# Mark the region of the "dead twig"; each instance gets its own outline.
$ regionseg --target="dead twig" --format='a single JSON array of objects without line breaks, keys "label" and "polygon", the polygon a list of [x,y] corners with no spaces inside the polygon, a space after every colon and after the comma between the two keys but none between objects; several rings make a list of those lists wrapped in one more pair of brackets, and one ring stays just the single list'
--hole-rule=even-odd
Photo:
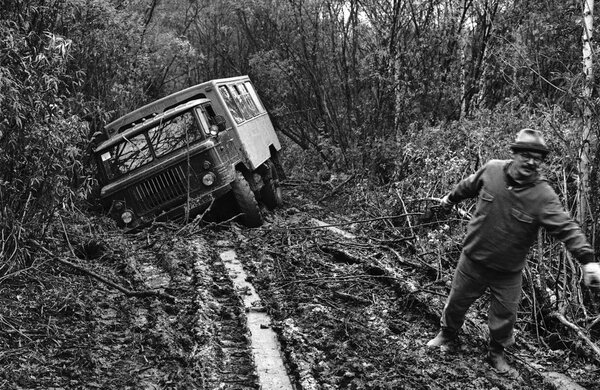
[{"label": "dead twig", "polygon": [[[70,241],[69,236],[66,230],[63,220],[61,216],[59,216],[59,218],[65,237],[65,239],[67,243],[71,253],[75,258],[76,256],[76,255],[73,247]],[[42,247],[40,247],[43,249],[46,249]]]},{"label": "dead twig", "polygon": [[600,315],[596,317],[587,327],[589,329],[593,328],[596,324],[600,322]]},{"label": "dead twig", "polygon": [[415,232],[412,225],[406,206],[398,190],[396,190],[396,193],[402,205],[403,209],[404,212],[406,216],[406,220],[410,230],[412,236],[415,236]]}]

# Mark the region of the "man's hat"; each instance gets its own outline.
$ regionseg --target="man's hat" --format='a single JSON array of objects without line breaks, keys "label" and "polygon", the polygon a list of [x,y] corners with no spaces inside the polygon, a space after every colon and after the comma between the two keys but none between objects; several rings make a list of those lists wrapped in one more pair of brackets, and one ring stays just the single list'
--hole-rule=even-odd
[{"label": "man's hat", "polygon": [[519,151],[530,151],[540,153],[546,156],[550,151],[547,146],[540,131],[528,128],[526,128],[519,131],[515,140],[516,141],[509,146],[514,152]]}]

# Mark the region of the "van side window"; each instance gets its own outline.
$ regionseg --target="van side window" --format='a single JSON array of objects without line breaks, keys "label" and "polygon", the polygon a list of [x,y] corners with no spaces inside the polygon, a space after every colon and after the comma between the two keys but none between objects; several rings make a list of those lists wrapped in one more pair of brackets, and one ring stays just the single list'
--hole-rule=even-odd
[{"label": "van side window", "polygon": [[251,82],[248,81],[244,83],[244,85],[250,96],[259,113],[265,112],[265,110]]},{"label": "van side window", "polygon": [[246,89],[243,84],[237,84],[231,86],[231,90],[237,105],[241,109],[244,119],[249,120],[259,115],[258,111]]},{"label": "van side window", "polygon": [[244,118],[240,109],[237,105],[236,102],[226,86],[220,86],[219,90],[226,104],[236,123],[240,123],[244,121]]},{"label": "van side window", "polygon": [[233,96],[237,106],[239,107],[244,119],[247,120],[252,118],[252,116],[248,106],[247,106],[245,101],[243,98],[238,86],[236,85],[231,85],[230,90]]},{"label": "van side window", "polygon": [[240,92],[240,96],[244,103],[244,104],[247,108],[250,117],[255,117],[259,115],[260,113],[245,84],[239,84],[237,87]]}]

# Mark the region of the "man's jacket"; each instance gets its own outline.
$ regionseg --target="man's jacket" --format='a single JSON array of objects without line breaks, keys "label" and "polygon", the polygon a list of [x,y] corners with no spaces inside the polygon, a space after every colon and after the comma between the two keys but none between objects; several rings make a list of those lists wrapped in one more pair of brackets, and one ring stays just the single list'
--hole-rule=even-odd
[{"label": "man's jacket", "polygon": [[564,243],[569,251],[583,264],[594,260],[593,250],[579,226],[567,213],[560,202],[558,196],[544,178],[540,176],[535,182],[519,186],[506,173],[511,160],[491,160],[475,173],[460,182],[449,195],[449,200],[456,203],[468,198],[478,197],[476,209],[468,225],[463,250],[470,259],[493,269],[509,272],[517,272],[524,268],[529,248],[536,239],[539,226],[543,227],[552,235]]}]

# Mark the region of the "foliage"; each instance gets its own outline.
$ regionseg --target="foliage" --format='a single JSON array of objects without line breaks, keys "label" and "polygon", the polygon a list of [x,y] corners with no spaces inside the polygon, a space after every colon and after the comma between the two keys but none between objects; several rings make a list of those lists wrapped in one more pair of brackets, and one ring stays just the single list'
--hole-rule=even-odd
[{"label": "foliage", "polygon": [[192,59],[196,54],[186,40],[180,38],[176,31],[150,27],[151,13],[144,12],[143,3],[100,0],[71,0],[49,3],[35,0],[27,2],[3,1],[0,22],[0,196],[2,206],[0,224],[2,236],[0,274],[4,275],[34,264],[36,245],[33,240],[42,241],[57,210],[81,205],[92,190],[94,182],[89,159],[90,135],[99,130],[116,111],[122,113],[162,94],[166,86],[169,67]]},{"label": "foliage", "polygon": [[[394,184],[414,197],[438,196],[489,158],[506,158],[513,135],[522,126],[547,130],[554,153],[549,163],[548,176],[569,209],[574,209],[581,128],[580,112],[585,104],[597,111],[597,102],[584,100],[581,94],[579,4],[554,0],[545,3],[492,0],[459,1],[297,0],[208,1],[106,0],[22,1],[4,0],[0,20],[0,188],[3,242],[4,274],[32,262],[30,239],[43,237],[56,209],[72,207],[89,193],[93,183],[88,138],[115,117],[170,92],[213,78],[250,74],[279,131],[300,148],[289,148],[289,160],[299,165],[298,150],[310,151],[319,161],[311,161],[317,172],[346,171],[367,173],[369,189]],[[597,184],[589,195],[594,220],[600,209]],[[598,183],[598,157],[593,162],[592,183]],[[600,248],[597,232],[591,231],[593,242]]]},{"label": "foliage", "polygon": [[81,164],[87,129],[76,116],[71,116],[65,109],[68,98],[65,86],[72,81],[65,71],[65,65],[70,51],[71,41],[48,32],[39,35],[32,31],[27,32],[14,23],[0,20],[0,34],[3,38],[1,45],[2,50],[0,98],[0,168],[0,202],[2,206],[0,228],[3,240],[0,256],[3,260],[0,270],[3,275],[32,262],[30,248],[22,243],[44,235],[45,227],[56,211],[73,193],[68,185],[79,181],[83,168]]}]

